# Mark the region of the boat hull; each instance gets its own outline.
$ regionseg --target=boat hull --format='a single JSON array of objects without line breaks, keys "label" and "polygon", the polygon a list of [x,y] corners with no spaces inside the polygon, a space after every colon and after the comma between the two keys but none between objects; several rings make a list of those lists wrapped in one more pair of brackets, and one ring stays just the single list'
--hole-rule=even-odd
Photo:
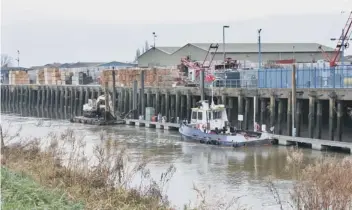
[{"label": "boat hull", "polygon": [[[252,137],[246,137],[240,134],[212,134],[206,133],[200,130],[185,124],[182,124],[179,129],[181,135],[183,140],[188,141],[199,142],[205,144],[224,146],[237,147],[250,146],[263,145],[267,145],[272,144],[272,139],[268,133],[257,133],[251,132]],[[254,133],[254,138],[253,136]]]}]

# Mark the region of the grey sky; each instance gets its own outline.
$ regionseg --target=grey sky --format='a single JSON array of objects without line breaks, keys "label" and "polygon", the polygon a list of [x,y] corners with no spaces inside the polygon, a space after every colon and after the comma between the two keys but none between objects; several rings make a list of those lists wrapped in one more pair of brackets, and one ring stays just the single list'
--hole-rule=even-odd
[{"label": "grey sky", "polygon": [[[134,58],[136,49],[144,46],[144,41],[148,40],[152,44],[152,31],[156,32],[158,36],[156,44],[160,46],[181,46],[189,42],[222,42],[222,25],[226,24],[231,26],[226,32],[226,42],[257,42],[256,29],[263,28],[262,35],[263,42],[317,42],[334,47],[335,43],[330,41],[330,37],[338,37],[347,19],[347,13],[340,14],[342,10],[352,9],[352,0],[335,0],[333,4],[331,0],[302,0],[288,1],[268,0],[264,1],[256,0],[237,1],[233,0],[204,1],[196,0],[180,0],[176,1],[156,0],[143,1],[139,0],[118,1],[108,0],[92,1],[84,0],[2,0],[1,43],[1,51],[15,58],[17,49],[21,50],[21,66],[39,65],[52,62],[101,61],[130,61]],[[351,48],[346,52],[351,53]]]}]

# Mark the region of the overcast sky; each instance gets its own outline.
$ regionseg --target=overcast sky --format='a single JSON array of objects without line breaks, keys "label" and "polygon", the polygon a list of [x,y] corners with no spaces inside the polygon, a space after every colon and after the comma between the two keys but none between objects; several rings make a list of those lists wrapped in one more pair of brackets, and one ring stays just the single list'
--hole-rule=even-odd
[{"label": "overcast sky", "polygon": [[[156,46],[182,46],[189,42],[222,42],[222,24],[231,25],[226,31],[226,42],[257,42],[256,29],[262,28],[262,42],[316,42],[333,47],[337,43],[329,41],[331,37],[338,37],[348,17],[348,10],[352,10],[352,0],[280,0],[248,0],[244,1],[228,0],[179,0],[175,1],[159,0],[130,0],[126,1],[114,0],[2,0],[1,7],[1,52],[16,58],[16,51],[20,49],[20,66],[40,65],[53,62],[86,62],[93,61],[106,62],[114,60],[121,61],[133,61],[137,47],[142,48],[146,39],[151,44],[153,43],[152,32],[156,32],[158,36],[156,42]],[[351,54],[351,48],[346,53]],[[341,10],[346,12],[341,14]]]}]

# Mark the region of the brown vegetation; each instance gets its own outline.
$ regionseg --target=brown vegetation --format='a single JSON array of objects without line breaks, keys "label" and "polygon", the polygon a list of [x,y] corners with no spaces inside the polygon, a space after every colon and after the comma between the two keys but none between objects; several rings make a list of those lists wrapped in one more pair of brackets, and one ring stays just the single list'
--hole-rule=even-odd
[{"label": "brown vegetation", "polygon": [[[100,144],[96,145],[91,151],[87,148],[83,139],[78,137],[73,130],[67,130],[60,134],[51,133],[44,141],[39,139],[18,140],[19,129],[15,135],[9,135],[7,131],[2,133],[2,152],[1,162],[10,170],[26,174],[34,178],[37,182],[50,189],[61,189],[71,200],[85,204],[85,209],[172,209],[165,193],[165,189],[176,169],[171,165],[166,172],[162,174],[160,180],[153,180],[147,167],[149,161],[144,158],[135,164],[131,163],[129,154],[125,148],[119,145],[118,141],[114,141],[105,133],[100,133]],[[307,209],[311,210],[330,209],[334,210],[347,209],[352,209],[352,158],[348,157],[342,160],[330,157],[318,159],[312,164],[307,166],[303,165],[303,154],[297,147],[287,151],[287,166],[295,181],[291,193],[291,202],[292,209]],[[229,201],[215,200],[213,196],[206,193],[211,190],[201,190],[194,186],[198,199],[194,205],[185,207],[185,209],[233,209],[238,202],[239,197]],[[284,202],[275,188],[274,181],[269,181],[269,187],[281,209]],[[132,186],[132,180],[139,175],[141,182],[136,186]]]},{"label": "brown vegetation", "polygon": [[[89,158],[85,145],[81,138],[77,138],[72,130],[67,130],[60,135],[51,134],[47,139],[47,145],[42,145],[39,139],[34,139],[12,143],[5,141],[6,147],[3,154],[6,158],[6,167],[14,171],[27,174],[32,177],[41,184],[51,189],[58,188],[65,192],[70,199],[84,203],[86,209],[169,209],[171,208],[164,193],[164,189],[176,169],[172,166],[162,175],[159,181],[152,180],[149,171],[146,167],[148,160],[144,160],[137,164],[131,165],[128,160],[128,156],[126,150],[111,140],[101,134],[101,145],[97,146],[93,149],[93,158]],[[137,189],[130,186],[132,178],[138,174],[141,175],[143,181]],[[93,165],[87,165],[91,162],[95,162]]]},{"label": "brown vegetation", "polygon": [[[287,152],[287,161],[288,163],[287,168],[291,173],[294,180],[293,188],[291,191],[291,202],[290,202],[292,209],[317,210],[325,209],[338,210],[342,210],[352,209],[352,158],[348,156],[342,159],[343,160],[333,157],[324,157],[316,159],[314,163],[307,166],[303,165],[303,154],[301,150],[294,147]],[[281,200],[272,182],[270,182],[269,186],[282,210],[283,209]]]}]

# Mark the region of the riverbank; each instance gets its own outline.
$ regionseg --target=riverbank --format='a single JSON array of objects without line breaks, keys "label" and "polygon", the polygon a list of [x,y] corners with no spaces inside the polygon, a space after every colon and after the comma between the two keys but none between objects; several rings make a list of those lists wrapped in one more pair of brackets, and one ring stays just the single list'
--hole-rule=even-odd
[{"label": "riverbank", "polygon": [[[44,190],[39,191],[41,185],[47,189],[57,189],[73,203],[82,203],[85,209],[172,209],[166,197],[163,192],[163,184],[165,185],[175,169],[171,165],[169,170],[163,174],[162,182],[155,181],[148,178],[147,161],[137,164],[130,170],[127,169],[128,155],[123,148],[118,148],[118,145],[107,145],[112,142],[109,139],[104,146],[98,146],[94,148],[94,157],[91,161],[97,163],[88,167],[88,158],[84,153],[84,144],[80,139],[75,136],[72,130],[68,130],[58,135],[53,135],[47,139],[49,144],[44,145],[37,139],[33,139],[10,144],[4,148],[2,162],[7,167],[4,171],[9,176],[4,176],[5,180],[1,180],[9,183],[5,187],[19,187],[15,182],[21,182],[25,184],[19,190],[23,193],[27,192],[35,197],[36,201],[31,204],[34,205],[47,197],[42,197]],[[147,184],[141,185],[137,188],[131,187],[130,178],[140,173],[144,176],[143,181]],[[12,205],[29,205],[26,200],[21,200],[17,203],[11,204],[13,197],[9,196],[4,198],[5,206],[7,202]],[[30,179],[15,174],[25,174],[30,177],[35,181],[30,181]],[[30,192],[40,192],[40,195],[35,195]],[[31,186],[29,192],[26,188],[27,184]],[[54,202],[56,198],[53,194],[52,201]],[[7,188],[1,188],[7,192]],[[56,205],[63,205],[61,202]],[[101,143],[105,142],[103,138]]]}]

